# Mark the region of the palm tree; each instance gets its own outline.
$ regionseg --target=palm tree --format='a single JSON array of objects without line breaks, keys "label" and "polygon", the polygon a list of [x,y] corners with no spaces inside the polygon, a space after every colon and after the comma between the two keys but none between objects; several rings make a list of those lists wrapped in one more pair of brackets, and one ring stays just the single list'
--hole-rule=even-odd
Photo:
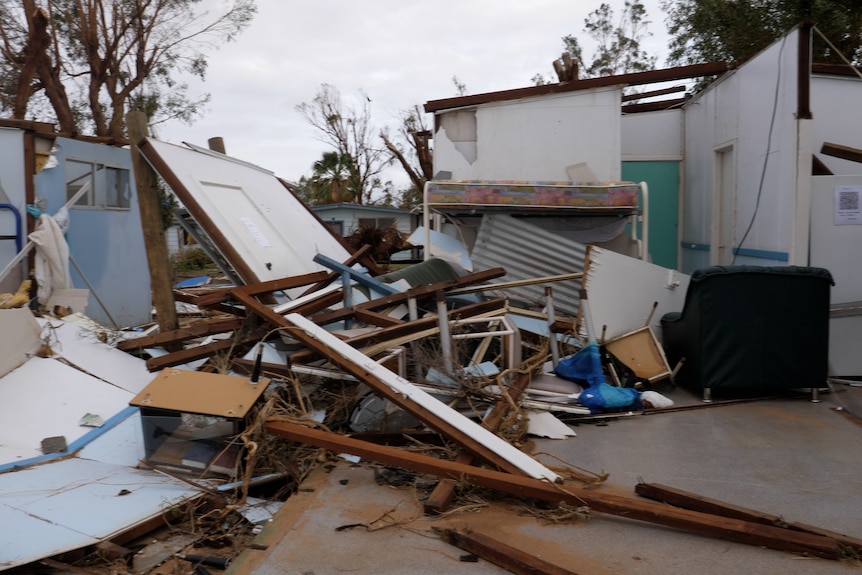
[{"label": "palm tree", "polygon": [[354,165],[353,158],[348,154],[343,154],[334,151],[323,153],[322,158],[313,164],[313,171],[312,180],[316,189],[316,194],[323,203],[340,203],[344,201],[351,201],[354,194],[351,184],[351,176],[354,171]]}]

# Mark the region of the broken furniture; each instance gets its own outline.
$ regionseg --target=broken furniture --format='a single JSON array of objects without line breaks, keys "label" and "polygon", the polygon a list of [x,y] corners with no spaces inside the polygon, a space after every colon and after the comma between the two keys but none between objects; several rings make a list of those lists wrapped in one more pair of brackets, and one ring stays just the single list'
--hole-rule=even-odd
[{"label": "broken furniture", "polygon": [[167,368],[163,371],[129,403],[140,408],[146,462],[156,467],[165,467],[177,471],[204,474],[214,473],[231,477],[236,476],[239,464],[240,446],[236,438],[244,429],[245,419],[256,402],[260,399],[270,380],[202,372]]},{"label": "broken furniture", "polygon": [[834,283],[830,272],[823,268],[788,266],[771,267],[749,266],[715,266],[696,270],[691,277],[682,311],[667,313],[661,319],[664,349],[671,366],[684,359],[675,381],[685,386],[702,390],[705,402],[711,400],[713,393],[728,396],[768,394],[794,389],[812,389],[814,394],[827,384],[830,288]]}]

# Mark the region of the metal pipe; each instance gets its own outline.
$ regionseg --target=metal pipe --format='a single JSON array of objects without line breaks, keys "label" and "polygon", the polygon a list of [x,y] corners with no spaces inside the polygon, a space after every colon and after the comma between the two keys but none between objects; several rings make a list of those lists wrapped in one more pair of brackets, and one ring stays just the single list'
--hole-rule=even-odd
[{"label": "metal pipe", "polygon": [[452,344],[450,328],[448,320],[448,312],[446,304],[445,294],[441,289],[436,295],[437,310],[440,338],[440,342],[444,367],[448,375],[454,374],[452,351]]},{"label": "metal pipe", "polygon": [[549,345],[552,358],[552,364],[555,369],[560,361],[558,340],[554,331],[555,317],[555,312],[553,296],[553,291],[551,287],[545,287],[546,304],[547,312],[547,322],[549,334]]}]

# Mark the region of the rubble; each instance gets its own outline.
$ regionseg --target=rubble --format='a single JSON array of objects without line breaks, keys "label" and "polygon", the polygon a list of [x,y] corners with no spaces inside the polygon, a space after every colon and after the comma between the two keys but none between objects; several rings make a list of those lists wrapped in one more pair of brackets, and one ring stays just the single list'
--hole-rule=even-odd
[{"label": "rubble", "polygon": [[[533,434],[564,438],[576,435],[565,423],[644,414],[672,406],[653,386],[673,385],[674,367],[668,364],[656,328],[661,314],[680,310],[689,278],[638,259],[593,246],[584,247],[584,269],[509,279],[505,267],[467,270],[456,262],[432,257],[404,273],[386,274],[367,258],[367,247],[352,253],[313,218],[292,214],[308,248],[295,249],[292,235],[258,208],[263,201],[247,189],[240,198],[201,198],[170,166],[177,158],[208,171],[221,161],[198,150],[180,152],[152,140],[145,147],[150,159],[190,208],[199,230],[220,252],[220,262],[240,283],[219,286],[202,279],[175,285],[173,298],[200,311],[202,317],[171,331],[91,331],[60,319],[40,318],[43,329],[91,334],[91,346],[123,355],[137,373],[134,387],[106,365],[82,364],[84,343],[67,338],[50,348],[50,360],[28,356],[46,337],[35,337],[15,352],[7,371],[48,362],[55,369],[88,371],[88,377],[120,387],[113,405],[81,407],[74,420],[93,415],[113,427],[120,411],[128,433],[142,436],[141,461],[118,461],[114,472],[132,474],[121,482],[130,485],[156,481],[174,497],[116,525],[52,548],[47,556],[20,556],[0,564],[0,569],[38,560],[62,569],[62,554],[108,542],[123,547],[178,510],[192,510],[188,529],[205,534],[184,540],[181,548],[166,544],[141,573],[153,572],[169,557],[229,571],[232,559],[255,546],[253,523],[237,515],[259,491],[270,489],[282,500],[300,491],[309,472],[331,463],[327,452],[392,467],[431,479],[421,499],[424,513],[442,518],[464,484],[514,496],[529,505],[565,505],[579,517],[604,514],[741,543],[831,559],[840,558],[842,547],[860,551],[859,540],[825,530],[806,527],[642,482],[635,490],[663,503],[602,491],[607,474],[544,463],[525,449],[529,427],[542,419],[552,429]],[[444,530],[442,538],[516,572],[572,573],[483,534]],[[95,465],[79,441],[88,437],[76,430],[43,437],[63,448],[43,449],[41,456],[67,457],[50,465]],[[251,172],[272,203],[272,177],[249,165],[219,166],[217,170]],[[633,399],[628,403],[588,403],[602,384]],[[585,352],[591,355],[586,372],[573,376],[562,367]],[[6,473],[38,474],[40,467],[6,468]],[[240,225],[227,224],[228,209],[239,209]],[[208,554],[220,542],[233,549],[213,558]],[[8,314],[31,331],[30,316]],[[652,394],[649,403],[640,403],[642,391]],[[123,561],[134,555],[114,549]],[[555,300],[555,288],[567,297]],[[197,551],[189,545],[212,545]],[[299,273],[279,276],[287,268]]]}]

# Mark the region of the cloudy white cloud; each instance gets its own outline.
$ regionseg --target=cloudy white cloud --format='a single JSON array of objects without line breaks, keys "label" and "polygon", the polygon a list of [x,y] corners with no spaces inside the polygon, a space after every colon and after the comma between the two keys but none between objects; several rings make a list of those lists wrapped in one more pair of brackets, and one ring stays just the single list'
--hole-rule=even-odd
[{"label": "cloudy white cloud", "polygon": [[[164,141],[205,146],[209,137],[224,137],[228,154],[263,167],[290,181],[310,172],[311,166],[328,148],[295,107],[312,100],[323,82],[338,88],[346,102],[364,92],[372,101],[372,119],[376,126],[396,128],[399,112],[431,100],[456,96],[455,77],[473,94],[529,86],[535,73],[553,78],[551,62],[563,51],[562,37],[571,34],[581,37],[585,17],[600,5],[600,1],[554,0],[369,0],[362,2],[343,0],[258,0],[258,13],[250,27],[235,40],[212,53],[206,83],[192,85],[194,91],[212,94],[205,115],[190,126],[177,123],[159,128],[157,136]],[[658,0],[646,0],[652,36],[646,48],[663,63],[666,57],[665,28]],[[624,0],[609,0],[618,13]],[[400,174],[395,169],[387,174],[399,183]]]}]

